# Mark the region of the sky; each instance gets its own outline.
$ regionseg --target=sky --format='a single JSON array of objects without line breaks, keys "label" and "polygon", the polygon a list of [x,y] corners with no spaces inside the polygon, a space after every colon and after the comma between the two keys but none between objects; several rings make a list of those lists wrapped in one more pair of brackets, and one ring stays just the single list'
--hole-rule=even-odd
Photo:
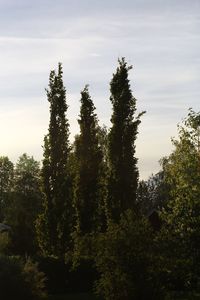
[{"label": "sky", "polygon": [[172,150],[171,137],[177,136],[177,125],[187,114],[189,107],[199,112],[200,89],[200,0],[72,0],[0,0],[0,152],[0,156],[7,156],[14,162],[25,152],[38,160],[42,159],[43,136],[47,133],[49,120],[49,108],[45,90],[48,85],[48,79],[50,71],[57,68],[58,62],[62,62],[64,83],[67,91],[67,102],[69,106],[67,117],[70,123],[71,141],[79,129],[77,121],[80,107],[80,91],[84,88],[85,84],[89,84],[90,93],[95,105],[100,124],[110,126],[111,109],[109,84],[116,69],[118,58],[125,57],[127,62],[134,67],[130,72],[129,77],[133,94],[137,101],[138,112],[145,110],[146,114],[142,117],[136,146],[140,178],[147,179],[151,174],[160,171],[159,160],[164,156],[169,155]]}]

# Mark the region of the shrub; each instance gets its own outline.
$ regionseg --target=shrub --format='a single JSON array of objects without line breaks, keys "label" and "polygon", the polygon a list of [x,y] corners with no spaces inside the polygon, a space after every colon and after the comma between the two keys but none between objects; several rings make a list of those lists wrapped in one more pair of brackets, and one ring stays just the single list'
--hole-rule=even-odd
[{"label": "shrub", "polygon": [[3,232],[1,233],[0,234],[0,254],[7,254],[9,250],[10,244],[10,240],[9,233],[7,232]]},{"label": "shrub", "polygon": [[134,300],[132,299],[140,300],[153,299],[151,300],[165,299],[164,289],[160,282],[159,273],[157,270],[157,263],[153,248],[154,246],[154,234],[146,220],[141,217],[140,219],[130,211],[128,211],[122,216],[120,224],[110,223],[106,233],[101,234],[97,237],[95,242],[96,248],[96,254],[94,258],[97,269],[100,274],[100,278],[96,284],[96,288],[97,294],[102,296],[106,300]]},{"label": "shrub", "polygon": [[80,259],[78,265],[77,263],[76,268],[73,268],[71,263],[69,261],[66,263],[63,261],[53,257],[40,257],[38,259],[39,263],[39,267],[45,274],[47,278],[47,287],[49,294],[70,293],[84,292],[88,292],[92,291],[94,282],[97,277],[97,273],[94,267],[93,261],[88,259],[86,260]]},{"label": "shrub", "polygon": [[45,277],[43,273],[39,272],[37,268],[37,264],[32,263],[30,259],[26,260],[25,265],[22,260],[18,257],[12,257],[0,255],[0,284],[1,298],[4,300],[11,300],[15,299],[26,300],[38,300],[45,299],[46,295],[44,291],[44,285]]}]

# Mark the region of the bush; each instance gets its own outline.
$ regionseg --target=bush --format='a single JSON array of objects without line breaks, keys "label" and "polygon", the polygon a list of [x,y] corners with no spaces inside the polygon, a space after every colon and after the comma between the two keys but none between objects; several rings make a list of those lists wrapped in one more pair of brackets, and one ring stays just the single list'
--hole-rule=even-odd
[{"label": "bush", "polygon": [[121,219],[120,224],[109,224],[107,232],[98,236],[95,241],[96,249],[96,254],[94,258],[97,269],[100,274],[100,278],[96,284],[96,288],[97,294],[102,296],[106,300],[134,300],[132,299],[140,300],[153,299],[151,300],[165,299],[165,292],[163,287],[162,287],[157,269],[157,260],[154,254],[154,234],[146,220],[141,217],[140,219],[129,210]]},{"label": "bush", "polygon": [[63,261],[53,257],[38,257],[39,264],[39,268],[46,274],[47,278],[47,287],[49,294],[70,293],[78,293],[91,292],[93,288],[94,281],[97,277],[97,273],[94,267],[93,261],[89,260],[85,260],[81,259],[75,269],[70,262],[66,263]]},{"label": "bush", "polygon": [[37,260],[39,263],[39,269],[43,271],[45,274],[47,278],[46,286],[49,294],[52,294],[65,293],[68,291],[68,287],[69,283],[68,283],[70,267],[64,263],[64,261],[54,257],[38,257]]},{"label": "bush", "polygon": [[26,300],[40,300],[46,298],[46,294],[44,290],[44,286],[45,278],[43,273],[39,272],[37,268],[37,264],[32,263],[30,259],[26,260],[25,265],[19,257],[11,257],[0,255],[0,284],[1,298],[4,300],[11,300],[15,299]]},{"label": "bush", "polygon": [[0,254],[7,254],[9,250],[10,244],[10,240],[9,233],[7,232],[3,232],[1,233],[0,234]]}]

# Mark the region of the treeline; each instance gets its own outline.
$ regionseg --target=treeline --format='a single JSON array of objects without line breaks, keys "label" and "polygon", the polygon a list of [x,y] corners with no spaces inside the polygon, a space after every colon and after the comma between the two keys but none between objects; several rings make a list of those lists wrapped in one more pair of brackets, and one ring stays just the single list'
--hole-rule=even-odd
[{"label": "treeline", "polygon": [[[48,132],[44,139],[42,166],[31,157],[25,154],[21,156],[15,166],[7,157],[0,157],[0,222],[9,225],[11,229],[9,233],[0,233],[0,252],[9,255],[29,256],[39,263],[39,268],[45,272],[50,283],[51,281],[49,269],[55,261],[67,266],[66,290],[70,290],[70,276],[76,272],[87,285],[93,281],[95,293],[107,300],[150,299],[164,299],[171,296],[178,291],[198,291],[200,287],[199,251],[200,247],[200,148],[200,114],[190,110],[188,116],[178,128],[179,140],[173,140],[174,149],[171,155],[161,160],[161,171],[146,181],[139,181],[139,175],[135,153],[135,143],[141,118],[144,112],[136,114],[136,101],[131,90],[128,74],[131,68],[122,57],[110,83],[110,100],[112,104],[111,129],[100,127],[94,104],[89,93],[89,86],[85,86],[81,93],[79,119],[80,133],[76,135],[72,145],[69,141],[70,128],[67,116],[68,107],[66,91],[63,81],[62,64],[58,65],[58,71],[50,73],[47,97],[50,107],[50,119]],[[150,217],[154,213],[159,226],[155,226]],[[74,288],[80,285],[77,278]],[[41,293],[36,299],[45,295]]]}]

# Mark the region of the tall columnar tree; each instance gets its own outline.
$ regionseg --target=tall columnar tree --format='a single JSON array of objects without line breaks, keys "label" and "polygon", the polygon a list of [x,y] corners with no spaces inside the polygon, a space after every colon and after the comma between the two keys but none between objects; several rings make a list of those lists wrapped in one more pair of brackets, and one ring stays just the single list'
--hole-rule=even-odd
[{"label": "tall columnar tree", "polygon": [[50,104],[50,116],[49,131],[44,140],[44,156],[42,170],[42,179],[44,199],[44,211],[39,217],[37,223],[38,239],[41,250],[46,254],[51,255],[62,256],[69,246],[70,234],[71,207],[71,184],[68,172],[68,160],[70,151],[69,140],[69,126],[68,121],[66,118],[66,112],[68,107],[66,103],[66,91],[63,82],[62,64],[59,64],[58,69],[58,73],[51,71],[49,81],[49,88],[47,91],[47,97]]},{"label": "tall columnar tree", "polygon": [[88,87],[87,85],[81,93],[81,100],[80,117],[78,121],[80,128],[80,134],[77,138],[75,144],[75,153],[77,161],[77,168],[76,193],[76,207],[78,222],[78,229],[82,234],[91,232],[100,229],[101,225],[101,216],[103,212],[103,189],[102,185],[103,155],[99,139],[99,130],[97,118],[95,111],[95,107],[88,91]]},{"label": "tall columnar tree", "polygon": [[111,81],[110,86],[111,95],[110,99],[113,106],[113,113],[111,119],[112,126],[109,135],[109,154],[110,172],[108,185],[109,189],[108,204],[108,210],[112,219],[118,220],[121,213],[128,209],[135,209],[136,205],[136,192],[138,180],[138,175],[137,160],[135,156],[135,143],[138,131],[138,126],[140,122],[140,116],[144,113],[142,113],[135,117],[136,109],[136,99],[133,97],[128,77],[128,72],[133,68],[127,65],[124,58],[119,61],[119,65]]}]

